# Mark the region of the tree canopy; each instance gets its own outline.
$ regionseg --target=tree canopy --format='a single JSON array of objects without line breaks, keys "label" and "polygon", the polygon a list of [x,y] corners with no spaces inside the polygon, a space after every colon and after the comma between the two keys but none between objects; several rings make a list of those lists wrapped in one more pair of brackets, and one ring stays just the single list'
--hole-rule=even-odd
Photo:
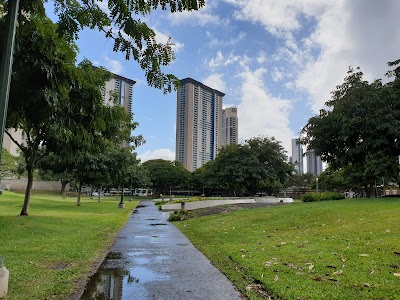
[{"label": "tree canopy", "polygon": [[[170,40],[165,44],[157,42],[155,32],[143,20],[154,10],[164,10],[173,13],[177,12],[197,10],[205,5],[205,0],[154,0],[150,1],[136,0],[118,0],[96,1],[74,0],[53,0],[55,12],[58,17],[58,33],[71,41],[79,38],[79,31],[86,27],[99,30],[104,33],[106,37],[113,40],[113,50],[123,52],[127,60],[134,59],[144,71],[148,84],[154,87],[162,89],[166,92],[170,92],[175,84],[179,82],[173,74],[165,74],[160,68],[169,64],[175,59]],[[20,9],[26,13],[32,13],[43,10],[43,4],[46,0],[20,0]]]},{"label": "tree canopy", "polygon": [[147,161],[142,164],[147,171],[154,190],[153,193],[155,194],[164,193],[165,195],[167,189],[179,186],[188,186],[189,184],[190,172],[184,168],[182,164],[178,162],[174,162],[166,160],[160,159],[155,159]]},{"label": "tree canopy", "polygon": [[129,142],[131,132],[136,124],[132,122],[132,116],[121,107],[117,105],[112,106],[104,105],[102,96],[101,88],[110,77],[110,73],[103,68],[93,68],[92,64],[86,60],[76,66],[76,48],[75,44],[58,35],[56,26],[42,13],[36,13],[29,16],[21,14],[17,33],[14,60],[14,71],[12,75],[10,94],[10,100],[6,129],[21,129],[27,137],[23,143],[18,143],[7,130],[6,132],[21,151],[24,157],[28,176],[28,181],[23,208],[20,215],[27,215],[33,178],[33,171],[38,162],[50,152],[61,154],[78,152],[93,156],[101,152],[107,144]]},{"label": "tree canopy", "polygon": [[209,188],[227,190],[229,195],[236,195],[245,193],[254,194],[260,191],[267,192],[271,194],[277,192],[282,187],[288,176],[292,171],[291,166],[286,162],[287,158],[284,150],[279,141],[274,138],[262,137],[258,137],[247,140],[242,144],[234,145],[230,145],[222,149],[214,161],[211,161],[201,168],[195,171],[193,177],[197,186],[201,186]]},{"label": "tree canopy", "polygon": [[[363,74],[359,68],[355,69],[350,68],[344,83],[336,88],[330,100],[326,102],[327,109],[321,109],[319,115],[312,117],[302,131],[303,141],[309,149],[314,149],[317,155],[329,164],[332,170],[339,170],[343,168],[361,183],[366,193],[370,195],[376,181],[381,181],[382,178],[398,181],[399,167],[398,158],[400,154],[400,76],[399,67],[386,73],[390,76],[394,76],[394,80],[384,84],[379,79],[371,83],[363,79]],[[388,64],[394,66],[399,65],[399,60]]]}]

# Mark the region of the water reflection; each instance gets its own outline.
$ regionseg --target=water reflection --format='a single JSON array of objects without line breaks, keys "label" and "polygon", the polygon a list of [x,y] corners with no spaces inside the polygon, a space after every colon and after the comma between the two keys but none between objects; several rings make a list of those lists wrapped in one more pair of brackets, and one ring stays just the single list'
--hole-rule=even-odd
[{"label": "water reflection", "polygon": [[80,300],[113,300],[134,299],[146,299],[146,294],[144,286],[146,283],[166,280],[170,277],[148,269],[147,264],[151,262],[157,263],[166,258],[161,255],[152,258],[142,257],[149,255],[148,252],[134,252],[130,252],[123,260],[120,252],[111,252],[107,255],[106,259],[96,272],[90,279]]},{"label": "water reflection", "polygon": [[115,268],[113,269],[108,269],[104,268],[105,264],[103,263],[96,274],[93,275],[87,285],[83,294],[80,299],[83,300],[121,300],[123,291],[123,281],[124,277],[128,277],[128,282],[130,283],[137,282],[134,277],[131,277],[128,271]]}]

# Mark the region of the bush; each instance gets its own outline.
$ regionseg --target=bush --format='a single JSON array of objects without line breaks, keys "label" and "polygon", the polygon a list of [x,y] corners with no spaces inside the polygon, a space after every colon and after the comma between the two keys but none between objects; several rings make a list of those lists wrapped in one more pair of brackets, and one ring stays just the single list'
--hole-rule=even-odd
[{"label": "bush", "polygon": [[303,195],[302,197],[302,201],[305,202],[314,202],[321,201],[336,200],[340,200],[345,198],[343,194],[335,192],[323,192],[321,193],[308,193]]},{"label": "bush", "polygon": [[175,211],[171,213],[168,219],[168,221],[172,222],[175,221],[182,221],[188,219],[193,216],[193,213],[188,212],[190,211],[183,210],[179,210],[181,211]]}]

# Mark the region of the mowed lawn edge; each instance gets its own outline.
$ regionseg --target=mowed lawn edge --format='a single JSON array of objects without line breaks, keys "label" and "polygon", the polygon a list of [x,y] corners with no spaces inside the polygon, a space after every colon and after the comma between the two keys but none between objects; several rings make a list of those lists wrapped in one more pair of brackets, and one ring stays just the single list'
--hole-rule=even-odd
[{"label": "mowed lawn edge", "polygon": [[196,218],[174,223],[201,252],[235,284],[240,291],[251,299],[267,299],[269,295],[275,299],[400,299],[400,198],[384,198],[382,199],[353,199],[312,203],[297,203],[261,208],[245,209],[233,212]]},{"label": "mowed lawn edge", "polygon": [[103,259],[118,234],[127,221],[138,202],[125,200],[126,208],[122,209],[118,207],[119,197],[103,197],[101,202],[94,198],[82,197],[81,206],[76,206],[76,198],[62,199],[57,193],[37,193],[32,197],[28,217],[19,217],[23,201],[23,195],[5,191],[0,198],[0,256],[4,257],[6,266],[10,273],[8,300],[21,299],[68,299],[79,289],[88,276]]}]

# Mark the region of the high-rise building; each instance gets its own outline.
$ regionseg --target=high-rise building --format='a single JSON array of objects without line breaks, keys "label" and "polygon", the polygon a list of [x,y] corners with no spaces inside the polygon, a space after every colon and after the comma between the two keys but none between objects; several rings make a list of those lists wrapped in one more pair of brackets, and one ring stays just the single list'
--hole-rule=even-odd
[{"label": "high-rise building", "polygon": [[103,99],[106,104],[112,105],[115,103],[125,108],[126,111],[130,113],[132,112],[132,103],[133,87],[136,82],[135,81],[116,74],[113,74],[112,78],[108,81],[107,81],[105,85],[102,89],[102,93]]},{"label": "high-rise building", "polygon": [[176,138],[176,160],[182,163],[187,170],[193,171],[202,166],[209,161],[215,159],[222,144],[222,136],[221,132],[222,128],[222,99],[225,94],[209,87],[191,78],[187,78],[182,80],[177,92],[177,115]]},{"label": "high-rise building", "polygon": [[[127,112],[132,113],[132,103],[133,87],[136,82],[135,81],[116,74],[112,74],[112,78],[108,81],[102,89],[102,94],[104,102],[109,105],[114,105],[114,99],[116,99],[116,103],[124,107]],[[15,156],[19,155],[18,151],[19,149],[9,136],[5,134],[3,140],[3,146],[11,155]],[[24,144],[26,138],[25,134],[22,130],[18,129],[19,130],[9,130],[13,138],[19,143]]]},{"label": "high-rise building", "polygon": [[301,143],[299,138],[296,138],[292,139],[292,157],[291,162],[293,163],[298,174],[302,174],[304,173],[303,164],[303,151]]},{"label": "high-rise building", "polygon": [[237,144],[238,142],[238,125],[237,108],[235,107],[230,107],[222,110],[222,146],[230,145],[231,144]]},{"label": "high-rise building", "polygon": [[318,175],[322,173],[322,161],[320,156],[315,155],[315,151],[313,150],[309,150],[306,152],[307,162],[307,171],[308,173],[312,173],[314,175]]}]

